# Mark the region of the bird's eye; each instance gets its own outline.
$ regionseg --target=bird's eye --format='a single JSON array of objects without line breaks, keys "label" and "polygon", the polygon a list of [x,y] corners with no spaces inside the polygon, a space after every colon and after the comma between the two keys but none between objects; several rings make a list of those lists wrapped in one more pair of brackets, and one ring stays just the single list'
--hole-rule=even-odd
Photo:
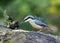
[{"label": "bird's eye", "polygon": [[24,19],[25,22],[27,19]]},{"label": "bird's eye", "polygon": [[31,17],[29,17],[25,19],[23,20],[25,21],[27,20]]}]

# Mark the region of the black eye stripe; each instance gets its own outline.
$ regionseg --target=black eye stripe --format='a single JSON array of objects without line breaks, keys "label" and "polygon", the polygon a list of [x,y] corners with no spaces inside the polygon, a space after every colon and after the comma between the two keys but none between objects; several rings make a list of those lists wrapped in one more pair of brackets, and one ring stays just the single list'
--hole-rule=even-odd
[{"label": "black eye stripe", "polygon": [[29,19],[30,18],[32,17],[29,17],[24,20],[24,21]]},{"label": "black eye stripe", "polygon": [[29,19],[29,18],[33,19],[35,18],[29,17],[26,19],[24,19],[24,21]]}]

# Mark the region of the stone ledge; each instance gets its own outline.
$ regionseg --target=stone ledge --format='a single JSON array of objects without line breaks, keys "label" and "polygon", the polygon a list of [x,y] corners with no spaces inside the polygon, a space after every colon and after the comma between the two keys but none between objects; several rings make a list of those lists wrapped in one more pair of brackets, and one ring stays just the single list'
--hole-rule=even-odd
[{"label": "stone ledge", "polygon": [[0,43],[60,43],[60,37],[51,35],[52,34],[45,34],[41,32],[28,31],[24,30],[6,30],[8,31],[4,31],[2,32],[6,34],[1,35],[3,34],[0,34]]}]

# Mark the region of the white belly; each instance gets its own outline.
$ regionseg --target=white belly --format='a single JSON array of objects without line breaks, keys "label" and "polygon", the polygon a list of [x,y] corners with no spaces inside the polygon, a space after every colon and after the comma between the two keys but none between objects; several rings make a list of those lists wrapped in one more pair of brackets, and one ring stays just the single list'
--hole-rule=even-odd
[{"label": "white belly", "polygon": [[34,21],[29,21],[29,22],[32,26],[33,27],[37,29],[42,30],[44,28],[42,26],[36,25]]}]

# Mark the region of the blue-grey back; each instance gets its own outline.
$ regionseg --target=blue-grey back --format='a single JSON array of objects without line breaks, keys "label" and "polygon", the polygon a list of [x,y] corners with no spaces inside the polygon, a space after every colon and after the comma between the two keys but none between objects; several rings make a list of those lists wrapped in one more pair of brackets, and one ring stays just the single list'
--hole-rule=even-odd
[{"label": "blue-grey back", "polygon": [[47,27],[47,26],[42,20],[38,19],[34,19],[34,22],[38,25],[45,27]]}]

